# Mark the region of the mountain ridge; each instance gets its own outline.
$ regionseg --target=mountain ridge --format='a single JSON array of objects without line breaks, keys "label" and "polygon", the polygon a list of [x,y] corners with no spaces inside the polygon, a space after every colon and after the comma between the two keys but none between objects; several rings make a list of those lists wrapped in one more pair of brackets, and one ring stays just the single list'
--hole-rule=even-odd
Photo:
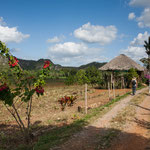
[{"label": "mountain ridge", "polygon": [[[84,65],[78,66],[80,67],[68,66],[63,66],[58,64],[54,64],[50,59],[42,59],[42,58],[38,60],[27,60],[18,58],[19,62],[19,66],[20,65],[22,69],[29,70],[37,70],[43,67],[44,62],[46,61],[50,61],[51,65],[52,63],[52,68],[56,69],[57,70],[66,68],[69,69],[85,69],[89,67],[94,66],[97,68],[98,68],[104,65],[105,64],[107,63],[105,62],[101,62],[103,63],[97,62],[92,62]],[[0,60],[0,66],[7,66],[7,62],[1,55]]]}]

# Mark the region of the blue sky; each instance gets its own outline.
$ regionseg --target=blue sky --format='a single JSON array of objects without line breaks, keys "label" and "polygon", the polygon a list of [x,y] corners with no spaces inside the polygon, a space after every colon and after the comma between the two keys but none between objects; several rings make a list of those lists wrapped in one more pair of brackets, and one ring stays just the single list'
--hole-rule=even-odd
[{"label": "blue sky", "polygon": [[11,50],[12,54],[19,58],[37,60],[41,58],[50,58],[55,64],[59,64],[67,66],[78,66],[95,61],[100,62],[104,62],[108,61],[122,53],[127,55],[137,61],[143,57],[147,57],[143,48],[144,40],[147,40],[150,33],[150,0],[0,0],[1,9],[0,10],[0,40],[6,43]]}]

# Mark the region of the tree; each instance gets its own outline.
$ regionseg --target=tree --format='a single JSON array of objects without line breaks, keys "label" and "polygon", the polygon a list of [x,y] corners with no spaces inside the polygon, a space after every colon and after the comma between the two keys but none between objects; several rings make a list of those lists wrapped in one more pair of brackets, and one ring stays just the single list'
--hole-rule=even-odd
[{"label": "tree", "polygon": [[[30,128],[31,124],[30,119],[31,121],[32,103],[32,98],[35,92],[38,96],[43,95],[44,91],[43,86],[45,83],[45,79],[49,74],[49,67],[50,63],[49,61],[45,61],[43,68],[38,75],[38,77],[36,77],[30,72],[22,70],[22,69],[18,63],[19,62],[17,58],[11,55],[11,54],[5,44],[0,41],[0,54],[3,58],[4,56],[8,62],[9,67],[9,71],[1,71],[0,74],[0,99],[9,112],[14,118],[20,129],[23,135],[25,140],[28,144],[31,138],[31,132]],[[26,121],[24,122],[21,117],[20,113],[18,110],[22,104],[26,103]]]},{"label": "tree", "polygon": [[136,69],[132,68],[128,70],[130,71],[127,73],[128,83],[128,87],[129,85],[130,84],[133,77],[139,78],[137,77],[139,77],[137,73]]},{"label": "tree", "polygon": [[85,70],[81,69],[77,72],[76,77],[76,79],[77,83],[83,85],[81,84],[89,83],[89,79],[87,78]]},{"label": "tree", "polygon": [[[149,66],[148,71],[149,69],[149,76],[150,74],[150,37],[149,35],[148,41],[144,41],[145,45],[144,43],[144,46],[146,50],[146,52],[148,56],[148,60]],[[149,79],[149,94],[150,92],[150,77]]]},{"label": "tree", "polygon": [[94,84],[98,84],[101,80],[102,76],[100,72],[96,67],[92,66],[93,67],[88,67],[86,70],[86,75],[91,85],[92,84],[93,85]]},{"label": "tree", "polygon": [[140,60],[148,70],[149,68],[149,62],[148,58],[144,58],[140,59]]}]

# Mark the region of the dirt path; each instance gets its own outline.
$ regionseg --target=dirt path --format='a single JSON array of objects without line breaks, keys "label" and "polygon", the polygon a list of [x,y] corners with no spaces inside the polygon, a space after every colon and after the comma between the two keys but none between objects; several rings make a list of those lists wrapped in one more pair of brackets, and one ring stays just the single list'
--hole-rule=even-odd
[{"label": "dirt path", "polygon": [[[116,117],[119,112],[123,110],[122,109],[126,107],[130,101],[134,96],[130,95],[119,102],[107,113],[90,125],[84,128],[83,131],[76,134],[69,140],[65,143],[62,146],[53,148],[53,150],[90,150],[101,149],[96,147],[94,146],[97,145],[100,139],[99,136],[103,137],[107,133],[111,130],[110,123],[113,118]],[[130,132],[124,131],[120,131],[118,130],[120,135],[122,134],[127,136]],[[125,149],[121,149],[114,144],[113,147],[114,148],[109,150],[125,150]],[[137,96],[141,93],[147,89],[143,89],[139,91],[138,91],[136,95]],[[144,105],[149,105],[144,103],[146,102],[144,101],[141,106],[144,107]],[[127,132],[127,134],[124,134],[124,132]],[[126,149],[128,150],[134,150],[132,149]],[[120,142],[120,147],[121,145],[121,140]],[[138,107],[138,109],[140,108],[142,107]],[[127,142],[131,142],[130,140]],[[143,149],[138,149],[141,150]],[[130,127],[132,128],[132,126]],[[132,131],[132,129],[130,130]],[[146,101],[147,103],[147,100]],[[137,111],[138,113],[138,110]],[[140,113],[140,110],[139,111]],[[119,149],[116,149],[117,148]]]},{"label": "dirt path", "polygon": [[[124,128],[122,133],[120,134],[118,138],[108,150],[150,150],[150,135],[148,129],[150,129],[150,96],[147,96],[141,104],[137,105],[135,105],[136,109],[136,114],[134,118],[127,123],[125,128]],[[123,132],[125,133],[127,134],[123,134]]]}]

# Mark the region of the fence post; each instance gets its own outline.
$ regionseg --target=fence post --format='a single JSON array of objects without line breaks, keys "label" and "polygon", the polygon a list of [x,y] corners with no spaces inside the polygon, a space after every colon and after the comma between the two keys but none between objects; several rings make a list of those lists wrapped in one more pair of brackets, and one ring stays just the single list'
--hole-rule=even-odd
[{"label": "fence post", "polygon": [[87,84],[85,84],[85,112],[87,115]]}]

